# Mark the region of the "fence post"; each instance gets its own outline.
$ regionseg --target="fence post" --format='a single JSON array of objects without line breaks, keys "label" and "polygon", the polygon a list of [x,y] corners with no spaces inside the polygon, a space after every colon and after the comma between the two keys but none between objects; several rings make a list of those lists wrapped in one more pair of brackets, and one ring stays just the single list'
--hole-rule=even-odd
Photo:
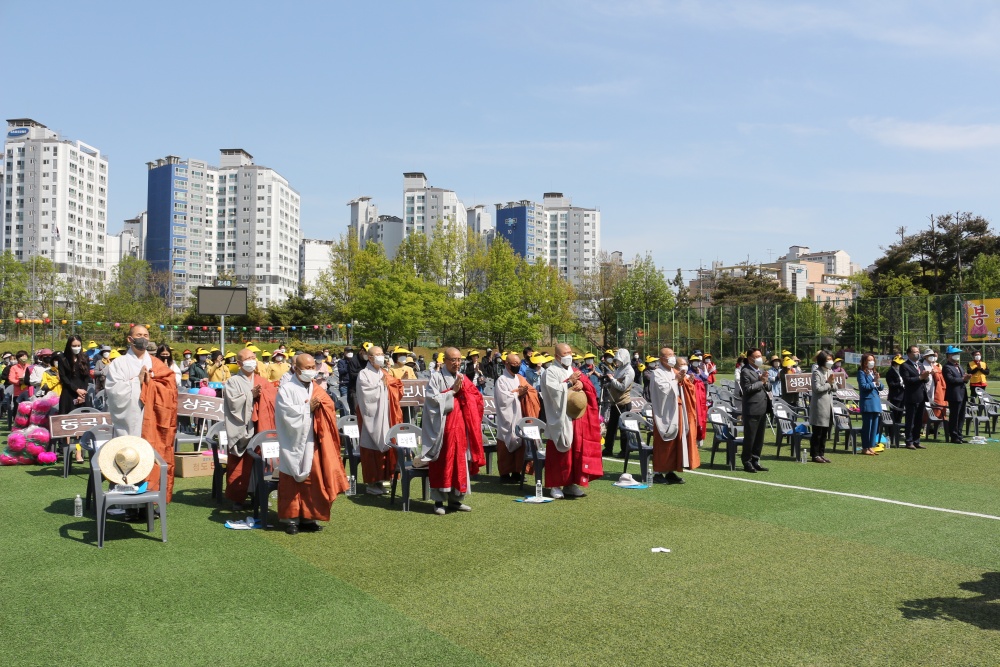
[{"label": "fence post", "polygon": [[797,300],[793,304],[793,349],[792,351],[793,355],[797,355],[798,347],[798,338],[797,315]]}]

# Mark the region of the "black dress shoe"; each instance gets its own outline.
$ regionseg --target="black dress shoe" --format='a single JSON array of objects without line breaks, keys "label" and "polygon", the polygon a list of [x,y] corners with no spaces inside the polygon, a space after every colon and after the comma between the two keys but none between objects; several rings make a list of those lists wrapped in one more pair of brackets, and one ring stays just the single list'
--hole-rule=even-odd
[{"label": "black dress shoe", "polygon": [[759,463],[753,463],[754,467],[757,472],[765,472],[769,471],[769,469],[758,464]]},{"label": "black dress shoe", "polygon": [[911,443],[912,444],[907,444],[905,447],[906,449],[915,450],[918,448],[917,446]]},{"label": "black dress shoe", "polygon": [[311,533],[323,531],[323,527],[314,521],[311,522],[304,522],[299,525],[299,530],[302,532],[307,532]]},{"label": "black dress shoe", "polygon": [[606,450],[602,450],[602,456],[605,457],[612,457],[613,455],[613,451],[605,449]]},{"label": "black dress shoe", "polygon": [[669,472],[666,476],[666,482],[668,485],[677,484],[683,484],[686,482],[674,472]]},{"label": "black dress shoe", "polygon": [[299,532],[299,525],[291,523],[286,527],[286,533],[290,535],[297,535]]},{"label": "black dress shoe", "polygon": [[914,448],[917,449],[926,449],[926,447],[918,443],[914,443]]},{"label": "black dress shoe", "polygon": [[756,468],[751,465],[748,465],[744,466],[743,471],[747,473],[757,473],[758,471]]}]

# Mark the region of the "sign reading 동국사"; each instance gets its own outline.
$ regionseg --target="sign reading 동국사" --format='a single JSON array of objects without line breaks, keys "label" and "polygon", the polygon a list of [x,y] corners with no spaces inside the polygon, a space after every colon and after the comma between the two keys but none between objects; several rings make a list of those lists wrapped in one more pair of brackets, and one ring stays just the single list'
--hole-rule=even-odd
[{"label": "sign reading \ub3d9\uad6d\uc0ac", "polygon": [[962,330],[962,341],[967,342],[977,342],[1000,339],[1000,299],[981,299],[965,301],[963,305]]},{"label": "sign reading \ub3d9\uad6d\uc0ac", "polygon": [[49,426],[51,438],[75,437],[80,435],[94,427],[102,425],[109,425],[111,422],[109,413],[85,413],[81,414],[58,415],[50,417]]}]

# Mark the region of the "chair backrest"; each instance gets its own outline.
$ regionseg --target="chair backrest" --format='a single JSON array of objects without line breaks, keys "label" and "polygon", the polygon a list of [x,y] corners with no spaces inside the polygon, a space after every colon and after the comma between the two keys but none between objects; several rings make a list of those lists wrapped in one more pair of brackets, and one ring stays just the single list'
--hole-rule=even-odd
[{"label": "chair backrest", "polygon": [[205,439],[214,450],[218,450],[222,446],[220,434],[225,433],[225,422],[221,421],[213,424],[205,435]]},{"label": "chair backrest", "polygon": [[[545,440],[545,433],[546,423],[538,418],[526,417],[518,421],[515,425],[515,435],[524,441],[526,448],[526,455],[531,456],[534,451],[544,449],[542,444]],[[527,437],[524,430],[528,427],[537,428],[539,437]]]},{"label": "chair backrest", "polygon": [[101,409],[106,406],[106,390],[102,390],[95,393],[93,401],[95,408]]},{"label": "chair backrest", "polygon": [[644,430],[648,430],[651,426],[647,418],[642,412],[630,411],[621,414],[619,418],[619,430],[624,431],[641,432]]},{"label": "chair backrest", "polygon": [[278,434],[276,430],[267,430],[259,432],[252,437],[247,445],[247,449],[256,451],[260,447],[260,458],[276,468],[278,457],[275,445],[278,443]]},{"label": "chair backrest", "polygon": [[729,413],[724,409],[717,407],[713,407],[708,414],[708,418],[713,427],[719,431],[721,437],[728,439],[735,437],[735,422]]},{"label": "chair backrest", "polygon": [[78,414],[99,413],[102,411],[92,407],[79,407],[81,408],[76,408],[70,411],[68,414]]},{"label": "chair backrest", "polygon": [[[386,436],[386,444],[394,448],[397,453],[397,470],[403,470],[406,461],[412,461],[414,454],[418,453],[421,443],[421,429],[415,425],[407,422],[402,422],[390,428]],[[407,434],[414,434],[414,439],[415,447],[400,447],[398,443],[399,439],[399,435],[404,433]]]},{"label": "chair backrest", "polygon": [[109,424],[104,424],[91,428],[80,435],[80,446],[92,452],[97,452],[99,448],[113,437],[113,427]]},{"label": "chair backrest", "polygon": [[935,413],[930,402],[925,402],[925,413],[929,422],[937,422],[941,420]]}]

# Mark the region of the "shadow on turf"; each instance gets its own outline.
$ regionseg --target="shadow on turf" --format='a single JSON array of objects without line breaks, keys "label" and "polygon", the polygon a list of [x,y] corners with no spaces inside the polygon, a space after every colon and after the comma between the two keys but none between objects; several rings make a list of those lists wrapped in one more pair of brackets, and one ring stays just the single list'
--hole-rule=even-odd
[{"label": "shadow on turf", "polygon": [[979,594],[972,597],[942,597],[905,601],[900,608],[904,618],[911,620],[952,620],[964,622],[988,630],[1000,630],[1000,572],[989,572],[982,575],[982,579],[978,581],[959,583],[959,589]]},{"label": "shadow on turf", "polygon": [[[110,517],[105,532],[105,542],[133,537],[142,538],[160,542],[161,538],[158,527],[151,533],[145,530],[146,525],[145,521],[133,524]],[[84,518],[60,526],[59,533],[62,538],[97,547],[97,525],[96,518],[90,519]],[[52,502],[44,511],[48,513],[67,517],[73,519],[74,499],[61,499]]]}]

